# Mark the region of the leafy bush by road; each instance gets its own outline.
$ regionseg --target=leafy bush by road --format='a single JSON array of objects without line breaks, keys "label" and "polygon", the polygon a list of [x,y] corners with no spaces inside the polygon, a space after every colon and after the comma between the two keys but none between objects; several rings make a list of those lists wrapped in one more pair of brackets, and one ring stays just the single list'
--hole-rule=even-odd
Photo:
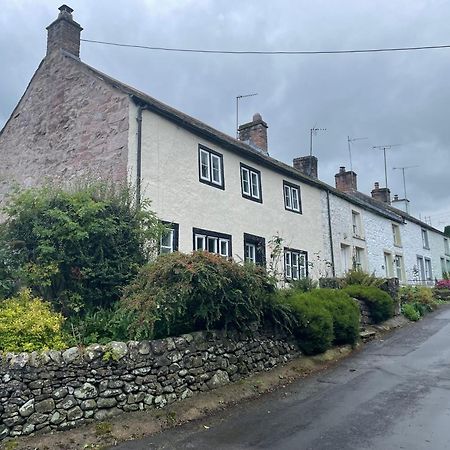
[{"label": "leafy bush by road", "polygon": [[392,317],[394,313],[394,303],[392,297],[384,291],[374,286],[352,285],[343,289],[343,291],[352,297],[364,301],[368,307],[373,321],[375,323],[379,323]]},{"label": "leafy bush by road", "polygon": [[242,265],[208,252],[195,252],[191,254],[176,253],[162,255],[153,263],[143,267],[133,282],[126,288],[121,303],[121,312],[133,318],[129,330],[135,339],[160,337],[198,330],[234,326],[240,329],[251,322],[261,322],[270,307],[276,307],[276,303],[269,302],[268,298],[275,292],[275,286],[264,269],[255,265]]},{"label": "leafy bush by road", "polygon": [[0,350],[18,352],[51,349],[59,349],[67,347],[66,338],[62,332],[62,328],[64,320],[63,316],[59,313],[52,311],[50,304],[45,302],[41,299],[33,296],[29,290],[23,289],[14,297],[0,302]]}]

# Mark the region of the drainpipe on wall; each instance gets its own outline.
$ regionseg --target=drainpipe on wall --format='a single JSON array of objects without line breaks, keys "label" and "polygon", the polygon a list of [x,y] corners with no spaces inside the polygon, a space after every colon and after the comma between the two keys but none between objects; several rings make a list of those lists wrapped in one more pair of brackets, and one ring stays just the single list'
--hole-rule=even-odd
[{"label": "drainpipe on wall", "polygon": [[333,277],[337,276],[336,275],[335,267],[334,252],[333,242],[332,229],[331,215],[330,204],[330,191],[326,189],[327,201],[327,207],[328,221],[329,233],[330,247],[331,253],[332,273]]},{"label": "drainpipe on wall", "polygon": [[142,166],[142,111],[146,109],[146,106],[139,105],[137,113],[137,143],[136,166],[136,203],[139,208],[141,201],[141,188]]}]

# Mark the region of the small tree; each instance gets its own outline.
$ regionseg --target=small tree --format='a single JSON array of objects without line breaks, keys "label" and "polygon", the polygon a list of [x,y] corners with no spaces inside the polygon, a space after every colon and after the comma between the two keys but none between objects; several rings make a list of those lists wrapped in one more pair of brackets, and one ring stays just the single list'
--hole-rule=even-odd
[{"label": "small tree", "polygon": [[146,202],[138,208],[133,200],[133,191],[127,186],[115,186],[98,183],[88,183],[84,186],[67,190],[57,186],[47,186],[19,191],[13,194],[5,210],[8,216],[4,234],[9,246],[20,252],[21,280],[41,297],[52,302],[56,308],[66,314],[88,307],[109,306],[120,297],[122,286],[128,284],[148,258],[152,248],[147,244],[159,238],[161,227],[156,217],[149,209]]}]

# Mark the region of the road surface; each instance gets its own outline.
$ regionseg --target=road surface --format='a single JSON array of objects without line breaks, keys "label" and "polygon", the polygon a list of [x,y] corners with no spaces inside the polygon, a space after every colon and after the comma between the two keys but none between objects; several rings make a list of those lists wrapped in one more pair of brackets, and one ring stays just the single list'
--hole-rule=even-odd
[{"label": "road surface", "polygon": [[431,449],[435,450],[450,449],[450,308],[446,307],[430,315],[420,322],[393,333],[381,341],[375,341],[366,345],[364,349],[330,370],[304,380],[300,380],[283,389],[201,420],[181,426],[139,441],[128,442],[114,448],[118,450],[169,449],[260,449],[295,450],[311,449],[318,450],[370,449],[383,450],[401,449],[414,450]]}]

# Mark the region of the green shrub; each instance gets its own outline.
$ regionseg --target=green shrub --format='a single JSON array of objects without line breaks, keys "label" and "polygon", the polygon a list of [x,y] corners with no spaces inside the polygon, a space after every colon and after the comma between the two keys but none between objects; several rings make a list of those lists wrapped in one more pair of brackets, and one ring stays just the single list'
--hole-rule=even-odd
[{"label": "green shrub", "polygon": [[0,350],[15,352],[30,351],[50,349],[61,349],[67,347],[66,339],[62,331],[64,319],[60,313],[53,312],[50,305],[39,298],[33,296],[28,288],[19,292],[17,296],[0,302]]},{"label": "green shrub", "polygon": [[263,321],[269,298],[276,288],[264,269],[252,264],[242,265],[208,252],[196,252],[189,254],[176,253],[162,255],[153,263],[143,267],[133,283],[125,289],[120,308],[123,314],[134,317],[129,329],[134,339],[168,336],[196,330],[233,326],[241,328],[250,323]]},{"label": "green shrub", "polygon": [[18,284],[20,260],[20,252],[14,249],[12,244],[8,241],[6,233],[6,228],[5,224],[0,224],[0,299],[10,297],[15,291],[16,287]]},{"label": "green shrub", "polygon": [[333,326],[333,320],[332,316],[325,306],[307,294],[295,293],[285,300],[292,310],[295,315],[297,323],[293,330],[293,334],[297,339],[300,347],[304,353],[309,355],[323,352],[330,348],[334,339]]},{"label": "green shrub", "polygon": [[402,312],[405,317],[411,321],[417,321],[420,319],[421,315],[419,311],[417,311],[413,304],[409,303],[407,303],[402,306]]},{"label": "green shrub", "polygon": [[318,284],[318,282],[308,277],[304,277],[306,278],[301,278],[297,280],[295,280],[289,283],[290,285],[289,289],[300,292],[309,292],[317,288]]},{"label": "green shrub", "polygon": [[342,290],[352,297],[356,298],[365,302],[368,307],[372,319],[375,323],[379,323],[392,317],[394,313],[394,302],[390,295],[378,288],[373,286],[355,285],[350,285]]},{"label": "green shrub", "polygon": [[372,274],[367,273],[359,269],[352,269],[347,272],[345,276],[341,281],[343,287],[356,285],[380,287],[384,282],[384,278],[379,278]]},{"label": "green shrub", "polygon": [[423,286],[405,286],[400,288],[399,295],[400,300],[402,304],[408,303],[415,305],[415,309],[420,312],[421,315],[424,315],[425,313],[433,311],[437,306],[437,302],[433,296],[433,292],[432,288],[427,287]]},{"label": "green shrub", "polygon": [[154,214],[149,211],[146,202],[140,208],[135,205],[133,192],[126,186],[112,186],[96,183],[81,187],[65,190],[57,186],[48,186],[20,191],[14,194],[4,210],[8,216],[5,231],[8,244],[20,249],[21,261],[21,274],[25,284],[40,296],[52,302],[55,307],[66,315],[86,308],[108,307],[120,297],[122,288],[133,279],[141,265],[148,261],[149,249],[148,243],[160,236],[161,227]]},{"label": "green shrub", "polygon": [[334,344],[355,344],[359,337],[360,323],[360,312],[359,305],[346,293],[340,290],[328,289],[316,289],[306,295],[320,303],[329,311],[333,318],[334,340]]},{"label": "green shrub", "polygon": [[70,337],[69,344],[73,346],[80,345],[87,345],[95,343],[106,344],[112,341],[126,341],[131,339],[128,329],[132,320],[130,316],[123,313],[115,304],[112,308],[102,308],[90,309],[81,314],[77,314],[70,317],[65,321],[64,328],[66,332]]}]

